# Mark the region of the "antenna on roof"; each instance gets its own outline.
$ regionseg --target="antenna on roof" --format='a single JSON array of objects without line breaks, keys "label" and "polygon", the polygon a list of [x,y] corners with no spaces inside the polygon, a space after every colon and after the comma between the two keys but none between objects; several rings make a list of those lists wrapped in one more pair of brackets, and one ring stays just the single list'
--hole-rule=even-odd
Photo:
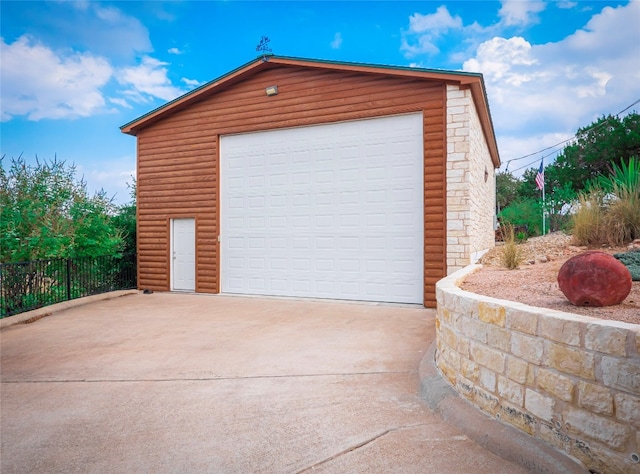
[{"label": "antenna on roof", "polygon": [[256,46],[256,51],[262,52],[261,53],[263,62],[264,61],[265,62],[269,60],[269,56],[272,56],[272,50],[269,46],[270,40],[267,36],[262,36],[260,41],[257,47]]}]

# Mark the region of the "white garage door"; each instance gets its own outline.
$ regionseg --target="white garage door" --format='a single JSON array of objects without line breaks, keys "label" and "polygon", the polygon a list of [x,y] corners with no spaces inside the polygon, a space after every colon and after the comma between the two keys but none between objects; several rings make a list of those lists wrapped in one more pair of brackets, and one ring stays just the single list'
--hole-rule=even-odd
[{"label": "white garage door", "polygon": [[388,302],[423,303],[423,159],[422,114],[412,114],[366,120],[227,136],[222,136],[220,147],[221,179],[221,291],[227,293],[312,297]]}]

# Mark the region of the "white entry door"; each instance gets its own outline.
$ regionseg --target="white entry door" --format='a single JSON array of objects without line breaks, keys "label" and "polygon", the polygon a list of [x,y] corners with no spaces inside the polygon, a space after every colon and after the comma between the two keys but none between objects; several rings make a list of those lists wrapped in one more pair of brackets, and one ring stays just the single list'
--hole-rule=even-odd
[{"label": "white entry door", "polygon": [[172,219],[172,290],[195,291],[195,219],[191,218],[186,218],[182,219]]},{"label": "white entry door", "polygon": [[423,303],[424,232],[423,193],[423,137],[422,114],[406,115],[245,134],[222,136],[220,148],[221,177],[221,291],[231,293],[295,296],[408,303]]}]

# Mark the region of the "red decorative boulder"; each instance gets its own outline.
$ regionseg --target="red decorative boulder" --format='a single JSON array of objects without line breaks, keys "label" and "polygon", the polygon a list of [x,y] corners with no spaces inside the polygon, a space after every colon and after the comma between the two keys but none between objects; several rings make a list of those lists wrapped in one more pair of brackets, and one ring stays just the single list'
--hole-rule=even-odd
[{"label": "red decorative boulder", "polygon": [[558,272],[558,283],[561,290],[570,302],[577,306],[607,306],[619,304],[627,297],[631,290],[632,284],[631,274],[626,266],[609,254],[598,251],[587,251],[571,258],[564,263]]}]

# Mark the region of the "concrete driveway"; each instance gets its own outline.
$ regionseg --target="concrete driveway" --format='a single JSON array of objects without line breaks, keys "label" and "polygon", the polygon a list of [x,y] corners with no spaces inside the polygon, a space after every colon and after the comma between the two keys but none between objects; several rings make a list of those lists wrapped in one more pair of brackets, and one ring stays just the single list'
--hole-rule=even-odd
[{"label": "concrete driveway", "polygon": [[150,295],[136,294],[64,310],[30,324],[19,324],[1,330],[1,472],[145,472],[288,473],[313,472],[518,473],[525,470],[492,454],[436,415],[419,397],[418,366],[434,337],[434,312],[424,308],[260,298],[159,293]]}]

